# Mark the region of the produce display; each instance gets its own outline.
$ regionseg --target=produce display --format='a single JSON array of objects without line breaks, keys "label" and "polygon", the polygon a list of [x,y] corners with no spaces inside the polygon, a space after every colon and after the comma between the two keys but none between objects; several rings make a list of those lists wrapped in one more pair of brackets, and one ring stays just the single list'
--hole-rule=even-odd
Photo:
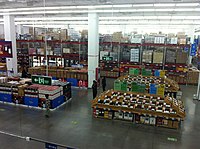
[{"label": "produce display", "polygon": [[93,113],[95,117],[99,117],[111,119],[120,119],[127,120],[131,121],[135,123],[143,123],[152,125],[156,126],[160,126],[172,128],[179,128],[179,127],[181,120],[184,120],[185,116],[185,110],[182,102],[171,97],[163,97],[155,95],[146,94],[129,92],[123,92],[111,90],[110,90],[103,93],[98,97],[95,98],[92,102]]}]

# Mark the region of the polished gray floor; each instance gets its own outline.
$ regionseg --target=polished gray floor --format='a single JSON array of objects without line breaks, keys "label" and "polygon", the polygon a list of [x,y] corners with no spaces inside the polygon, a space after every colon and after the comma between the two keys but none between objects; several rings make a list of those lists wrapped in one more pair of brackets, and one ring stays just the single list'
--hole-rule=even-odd
[{"label": "polished gray floor", "polygon": [[[196,86],[182,86],[183,94],[184,92],[183,99],[186,108],[187,116],[180,130],[161,128],[143,125],[136,125],[129,122],[119,121],[115,120],[115,121],[93,118],[92,115],[92,110],[90,107],[90,103],[92,96],[91,90],[73,89],[73,99],[68,103],[54,112],[51,112],[51,116],[48,120],[44,116],[44,111],[37,110],[0,104],[0,130],[23,136],[27,136],[50,141],[82,149],[134,149],[178,149],[196,149],[200,148],[199,142],[200,134],[200,102],[196,101],[193,101],[192,97],[196,90]],[[45,149],[44,144],[32,141],[28,142],[22,139],[2,134],[0,134],[0,149]],[[168,140],[168,138],[175,138],[175,141]],[[112,83],[110,83],[109,88],[113,88]],[[101,92],[102,88],[98,91]]]}]

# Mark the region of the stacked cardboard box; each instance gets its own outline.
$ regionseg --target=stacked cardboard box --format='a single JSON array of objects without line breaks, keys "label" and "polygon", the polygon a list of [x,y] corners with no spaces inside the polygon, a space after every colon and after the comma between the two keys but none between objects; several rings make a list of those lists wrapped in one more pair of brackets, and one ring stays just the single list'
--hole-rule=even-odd
[{"label": "stacked cardboard box", "polygon": [[178,40],[178,44],[186,44],[186,37],[185,32],[178,32],[177,34]]},{"label": "stacked cardboard box", "polygon": [[189,84],[198,84],[199,75],[199,71],[197,70],[190,70],[188,71],[187,82]]},{"label": "stacked cardboard box", "polygon": [[164,44],[165,42],[165,35],[156,35],[155,38],[154,43],[159,44]]},{"label": "stacked cardboard box", "polygon": [[186,64],[188,59],[188,53],[180,51],[178,51],[177,54],[176,59],[176,63]]},{"label": "stacked cardboard box", "polygon": [[38,89],[39,93],[39,98],[44,99],[46,99],[45,95],[49,95],[48,99],[53,100],[61,96],[63,91],[63,88],[58,86],[44,86]]},{"label": "stacked cardboard box", "polygon": [[148,63],[152,63],[152,55],[153,51],[151,50],[147,50],[149,51],[143,51],[143,55],[142,62]]},{"label": "stacked cardboard box", "polygon": [[88,37],[88,30],[82,30],[81,33],[81,37],[87,39]]},{"label": "stacked cardboard box", "polygon": [[133,43],[142,43],[142,37],[144,37],[140,34],[135,34],[130,37],[130,42]]},{"label": "stacked cardboard box", "polygon": [[64,41],[68,40],[68,33],[67,29],[61,29],[60,32],[60,36],[61,40],[65,40]]},{"label": "stacked cardboard box", "polygon": [[122,32],[114,32],[112,36],[112,41],[115,42],[121,42],[122,36],[123,38]]},{"label": "stacked cardboard box", "polygon": [[155,35],[145,35],[145,43],[154,43],[155,41]]},{"label": "stacked cardboard box", "polygon": [[139,49],[131,49],[130,60],[132,62],[139,62],[139,53],[140,55]]},{"label": "stacked cardboard box", "polygon": [[163,52],[161,51],[154,51],[153,56],[153,63],[163,63]]},{"label": "stacked cardboard box", "polygon": [[175,63],[176,55],[176,51],[173,49],[168,49],[166,52],[166,63]]}]

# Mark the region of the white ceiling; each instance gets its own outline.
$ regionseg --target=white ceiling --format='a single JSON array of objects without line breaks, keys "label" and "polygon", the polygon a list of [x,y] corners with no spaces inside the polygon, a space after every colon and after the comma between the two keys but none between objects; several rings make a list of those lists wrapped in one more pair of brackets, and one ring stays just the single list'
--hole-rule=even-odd
[{"label": "white ceiling", "polygon": [[[66,17],[70,18],[73,17],[87,17],[87,13],[90,9],[86,8],[80,9],[73,9],[69,6],[89,6],[100,5],[98,6],[107,5],[117,5],[130,4],[134,5],[147,4],[167,4],[172,3],[176,4],[189,3],[200,3],[200,0],[0,0],[0,17],[5,13],[9,12],[16,16],[16,18],[35,18],[35,22],[38,23],[38,18],[45,18],[49,18],[53,17],[60,18],[59,22],[60,21],[66,21]],[[169,22],[168,25],[174,25],[185,24],[192,25],[192,24],[196,25],[200,25],[200,18],[199,20],[200,12],[200,4],[194,7],[188,6],[178,7],[178,9],[183,9],[176,11],[177,6],[171,7],[172,6],[158,7],[142,7],[144,6],[127,8],[126,7],[120,8],[96,8],[97,11],[100,11],[99,14],[100,17],[131,17],[127,19],[123,19],[124,23],[128,22],[132,16],[133,18],[131,22],[138,21],[137,25],[138,24],[148,24],[148,22],[158,22],[158,24],[163,24],[161,23],[167,24],[163,20],[162,16],[171,17],[164,20]],[[151,19],[142,19],[146,16],[158,16],[157,18]],[[181,19],[177,19],[172,18],[178,16],[185,16],[186,18]],[[16,8],[18,9],[23,8],[29,8],[26,10],[9,10]],[[41,10],[31,10],[31,8],[36,8],[41,6]],[[78,11],[70,13],[63,12],[57,13],[60,11]],[[66,7],[62,9],[60,8],[50,9],[53,7]],[[43,7],[52,7],[44,11]],[[147,23],[141,23],[141,20],[148,21]],[[26,21],[33,22],[32,20],[25,19]],[[136,19],[133,17],[141,17],[141,18]],[[110,19],[110,22],[113,23],[113,19]],[[23,24],[19,19],[17,21]],[[126,12],[127,10],[131,10],[130,12]],[[55,24],[59,24],[58,20]],[[171,22],[176,21],[175,24]],[[30,23],[23,23],[26,24],[32,24]],[[138,11],[139,8],[142,11]],[[196,8],[199,11],[195,11]],[[84,13],[80,11],[86,11]],[[187,16],[191,18],[187,19]],[[107,12],[102,13],[106,10]],[[44,16],[44,12],[46,13]],[[148,11],[146,10],[151,9]],[[51,21],[52,23],[52,18]]]},{"label": "white ceiling", "polygon": [[39,7],[44,6],[44,2],[45,4],[45,6],[62,6],[67,5],[65,6],[72,5],[95,5],[112,4],[134,4],[151,3],[186,3],[199,2],[199,0],[0,0],[0,8],[4,8],[2,9],[8,8],[12,8],[29,7]]}]

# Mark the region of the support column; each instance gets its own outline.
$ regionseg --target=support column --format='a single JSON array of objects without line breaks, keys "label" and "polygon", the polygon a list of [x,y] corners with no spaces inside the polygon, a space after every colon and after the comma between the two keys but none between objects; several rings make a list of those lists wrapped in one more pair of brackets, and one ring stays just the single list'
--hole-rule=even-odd
[{"label": "support column", "polygon": [[11,71],[15,74],[17,74],[18,73],[17,68],[17,58],[16,43],[16,32],[15,27],[14,16],[9,15],[5,15],[3,16],[4,20],[4,27],[5,41],[12,41],[12,50],[13,58],[8,58],[6,59],[7,67],[7,71]]},{"label": "support column", "polygon": [[[188,35],[190,38],[190,44],[192,45],[194,42],[195,29],[192,25],[189,30]],[[192,62],[192,55],[191,57],[189,52],[189,57],[188,64],[191,64]],[[191,47],[190,50],[191,52]]]},{"label": "support column", "polygon": [[97,13],[88,13],[88,88],[91,88],[92,86],[93,80],[95,80],[96,72],[96,68],[98,67],[99,63],[99,18]]},{"label": "support column", "polygon": [[23,25],[19,24],[17,26],[17,31],[18,35],[20,35],[24,34]]}]

